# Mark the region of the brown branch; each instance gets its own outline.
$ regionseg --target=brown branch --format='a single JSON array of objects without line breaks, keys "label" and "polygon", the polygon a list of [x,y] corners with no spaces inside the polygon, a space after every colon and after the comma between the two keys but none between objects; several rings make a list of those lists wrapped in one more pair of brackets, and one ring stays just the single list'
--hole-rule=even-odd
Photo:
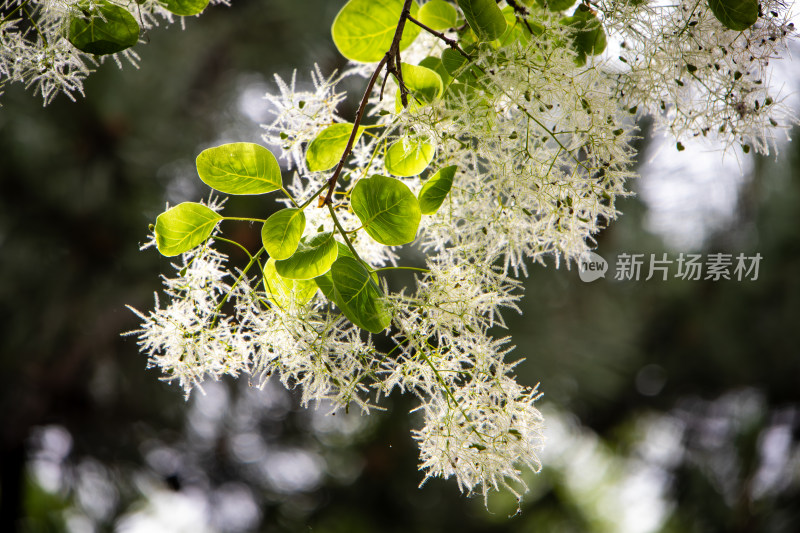
[{"label": "brown branch", "polygon": [[525,17],[528,17],[529,11],[525,7],[520,5],[514,0],[506,0],[508,5],[515,11],[517,19],[523,22],[526,27],[531,34],[534,35],[533,30]]},{"label": "brown branch", "polygon": [[409,14],[407,19],[429,33],[435,36],[447,44],[451,48],[459,52],[463,56],[468,59],[472,59],[457,43],[454,39],[449,38],[441,32],[435,30],[417,20]]},{"label": "brown branch", "polygon": [[402,75],[402,64],[400,54],[400,43],[404,29],[406,20],[411,17],[410,10],[412,0],[405,0],[402,13],[390,48],[390,52],[394,60],[394,66],[389,62],[386,69],[393,74],[397,80],[401,95],[401,102],[404,108],[408,106],[408,90],[404,83]]},{"label": "brown branch", "polygon": [[[382,70],[386,67],[388,77],[389,73],[393,74],[397,80],[401,93],[401,100],[404,107],[408,106],[408,90],[403,81],[400,54],[400,43],[406,20],[411,18],[410,11],[412,0],[405,0],[392,42],[388,50],[376,67],[369,81],[356,114],[352,131],[343,154],[332,176],[328,181],[329,187],[325,197],[320,196],[318,204],[320,208],[331,203],[338,179],[354,145],[359,127],[365,113],[371,92]],[[381,98],[386,79],[384,78],[381,93]]]},{"label": "brown branch", "polygon": [[372,89],[384,66],[390,58],[390,52],[387,52],[379,63],[369,81],[356,115],[353,128],[344,152],[332,176],[328,181],[329,185],[328,194],[324,197],[320,196],[319,207],[330,204],[338,178],[351,151],[354,144],[358,129],[364,114]]},{"label": "brown branch", "polygon": [[506,0],[507,4],[517,13],[524,15],[528,15],[528,10],[524,6],[520,6],[516,1],[517,0]]}]

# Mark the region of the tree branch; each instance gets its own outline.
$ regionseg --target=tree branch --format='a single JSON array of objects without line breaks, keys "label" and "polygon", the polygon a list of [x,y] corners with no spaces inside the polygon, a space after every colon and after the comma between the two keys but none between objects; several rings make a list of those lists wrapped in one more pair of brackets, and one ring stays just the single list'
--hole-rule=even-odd
[{"label": "tree branch", "polygon": [[435,36],[447,44],[451,48],[459,52],[463,56],[468,59],[472,59],[457,43],[454,39],[450,39],[441,32],[434,30],[423,23],[417,20],[409,14],[407,19],[429,33]]},{"label": "tree branch", "polygon": [[407,95],[408,91],[403,82],[402,77],[400,57],[400,43],[406,19],[410,17],[410,9],[412,0],[405,0],[402,12],[391,44],[387,52],[378,64],[369,81],[356,114],[353,128],[344,152],[332,176],[328,181],[328,192],[324,198],[320,197],[318,206],[323,207],[331,204],[333,195],[338,179],[354,145],[358,129],[362,120],[373,88],[382,70],[386,66],[388,72],[394,74],[398,81],[401,92],[401,98],[404,108],[408,105]]},{"label": "tree branch", "polygon": [[533,30],[525,17],[530,13],[527,8],[518,4],[516,0],[506,0],[508,5],[515,11],[518,20],[522,21],[532,35],[534,34]]},{"label": "tree branch", "polygon": [[324,197],[320,196],[320,200],[318,206],[321,207],[331,203],[332,196],[339,176],[355,142],[356,135],[368,102],[369,96],[380,73],[390,58],[390,52],[387,52],[379,63],[369,81],[365,91],[354,122],[354,126],[343,154],[332,176],[328,181],[329,186],[327,195]]}]

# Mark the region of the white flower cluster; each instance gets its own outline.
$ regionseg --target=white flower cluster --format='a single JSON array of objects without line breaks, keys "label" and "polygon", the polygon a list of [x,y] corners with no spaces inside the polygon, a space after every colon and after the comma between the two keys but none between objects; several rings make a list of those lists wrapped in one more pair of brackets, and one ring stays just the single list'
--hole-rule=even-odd
[{"label": "white flower cluster", "polygon": [[[357,140],[338,185],[332,209],[356,253],[374,268],[397,264],[398,256],[365,233],[347,198],[355,183],[374,174],[386,174],[386,147],[414,136],[436,149],[427,175],[452,164],[458,169],[450,191],[435,216],[424,216],[416,240],[428,263],[413,287],[387,296],[394,347],[382,354],[368,335],[339,314],[319,292],[305,305],[289,287],[287,305],[274,305],[245,272],[219,274],[219,255],[207,246],[184,257],[177,280],[165,280],[172,304],[143,317],[139,343],[170,379],[178,379],[188,392],[205,375],[248,373],[260,382],[274,374],[289,387],[299,387],[304,402],[329,400],[336,409],[354,402],[366,411],[395,389],[418,397],[423,426],[414,432],[426,476],[455,477],[462,491],[483,493],[504,486],[517,493],[525,488],[520,467],[538,470],[543,420],[535,405],[540,393],[515,381],[507,340],[493,338],[489,329],[503,325],[502,310],[516,310],[526,265],[549,257],[569,263],[592,247],[594,235],[616,217],[615,198],[626,194],[624,183],[631,176],[636,112],[652,112],[675,136],[703,135],[712,127],[726,142],[747,142],[761,152],[768,147],[776,102],[768,100],[767,61],[790,28],[780,15],[768,15],[748,32],[726,31],[701,3],[683,1],[676,6],[612,1],[599,5],[610,36],[623,36],[622,61],[601,55],[584,61],[568,43],[575,35],[561,23],[561,15],[540,12],[536,34],[499,48],[483,43],[470,49],[471,58],[445,96],[397,112],[395,82],[375,83],[367,115],[375,123]],[[278,78],[278,93],[266,96],[276,115],[263,138],[296,173],[287,188],[298,203],[310,200],[324,189],[334,170],[309,172],[306,162],[306,146],[330,125],[344,121],[335,111],[345,96],[336,89],[343,76],[324,77],[317,69],[312,74],[313,90],[298,90],[294,75],[289,84]],[[442,53],[442,42],[425,33],[402,56],[409,65]],[[304,210],[308,228],[336,230],[329,211],[312,207]],[[196,261],[216,265],[192,282]],[[421,190],[421,177],[398,177],[415,192]],[[220,295],[231,294],[228,315]],[[362,65],[349,73],[370,74]]]},{"label": "white flower cluster", "polygon": [[698,137],[710,139],[724,147],[739,145],[766,155],[775,146],[775,129],[787,130],[797,121],[790,109],[782,103],[783,96],[771,84],[769,63],[788,52],[788,40],[796,34],[787,4],[781,0],[760,1],[760,16],[752,27],[744,31],[729,30],[715,17],[705,0],[681,0],[677,2],[651,2],[604,0],[599,5],[605,16],[604,23],[621,47],[616,63],[619,96],[625,104],[655,118],[657,126],[666,130],[679,141]]},{"label": "white flower cluster", "polygon": [[[624,181],[633,175],[629,169],[632,151],[629,145],[634,125],[628,113],[621,110],[611,80],[597,67],[577,69],[572,49],[554,46],[554,33],[564,38],[563,31],[556,25],[547,38],[535,39],[529,44],[504,48],[503,56],[484,50],[475,62],[481,74],[482,89],[463,92],[454,106],[442,106],[426,130],[437,139],[441,164],[456,164],[460,170],[453,191],[440,217],[431,218],[422,238],[426,250],[441,250],[444,242],[468,257],[502,260],[505,270],[525,271],[525,261],[547,257],[575,259],[590,246],[591,236],[616,216],[613,198],[625,194]],[[411,113],[407,120],[418,128],[421,117]]]},{"label": "white flower cluster", "polygon": [[421,461],[420,468],[426,471],[426,477],[455,477],[461,489],[469,493],[477,490],[486,498],[489,490],[504,486],[517,495],[526,488],[519,467],[526,466],[536,471],[541,467],[537,454],[542,446],[542,418],[534,403],[539,397],[537,390],[519,385],[511,374],[516,363],[507,363],[504,358],[510,350],[505,339],[496,340],[487,333],[490,326],[504,326],[498,311],[503,308],[515,309],[520,292],[520,281],[507,277],[489,261],[474,264],[458,259],[458,255],[445,252],[429,262],[431,272],[418,281],[415,297],[396,296],[395,315],[397,353],[384,361],[385,372],[382,387],[414,393],[422,401],[418,409],[424,416],[424,425],[413,434],[420,447]]},{"label": "white flower cluster", "polygon": [[[206,379],[218,379],[224,375],[250,375],[257,386],[261,386],[274,374],[289,388],[300,388],[304,406],[313,401],[329,400],[334,409],[346,407],[353,401],[365,411],[369,411],[367,378],[379,369],[375,350],[370,341],[361,338],[360,330],[341,316],[323,313],[324,300],[318,297],[310,306],[296,304],[296,292],[288,290],[285,306],[267,305],[263,292],[252,288],[244,272],[232,272],[226,267],[227,257],[215,250],[213,238],[203,245],[182,255],[182,263],[173,265],[178,276],[162,278],[169,303],[162,309],[156,294],[155,309],[146,314],[130,308],[142,321],[141,329],[128,333],[138,336],[140,349],[150,357],[150,365],[160,367],[166,381],[177,381],[188,395]],[[221,205],[212,201],[208,207],[220,211]],[[145,247],[154,246],[152,239]]]},{"label": "white flower cluster", "polygon": [[[0,0],[0,90],[8,83],[21,83],[27,88],[31,88],[42,97],[44,105],[48,104],[61,92],[74,101],[76,93],[83,95],[83,81],[105,58],[80,51],[71,44],[67,37],[70,18],[91,8],[96,2],[89,0]],[[148,30],[158,26],[161,22],[172,23],[176,16],[168,11],[160,0],[105,0],[107,3],[124,8],[134,15],[141,30]],[[123,58],[136,67],[139,57],[131,47],[121,52],[110,56],[121,67]],[[211,0],[210,4],[228,4],[228,0]]]},{"label": "white flower cluster", "polygon": [[291,80],[287,83],[280,76],[274,75],[279,92],[275,94],[267,94],[266,99],[275,117],[271,124],[265,126],[264,140],[268,145],[281,147],[281,158],[285,160],[289,169],[295,168],[306,175],[307,171],[305,160],[305,147],[319,132],[320,124],[333,124],[345,121],[336,112],[337,107],[346,97],[346,93],[337,91],[337,85],[344,76],[336,75],[325,77],[317,67],[310,73],[314,90],[302,91],[297,89],[296,72],[292,74]]},{"label": "white flower cluster", "polygon": [[209,240],[206,244],[183,255],[182,264],[173,266],[180,272],[177,278],[163,277],[165,293],[169,300],[165,308],[161,308],[157,294],[155,308],[147,316],[131,308],[143,321],[142,328],[139,332],[141,350],[151,356],[150,364],[161,368],[165,380],[176,380],[187,392],[210,376],[216,378],[225,374],[235,375],[247,369],[247,362],[238,348],[241,341],[237,326],[230,318],[219,314],[220,303],[232,289],[228,281],[230,274],[225,267],[226,257],[213,248],[213,240]]}]

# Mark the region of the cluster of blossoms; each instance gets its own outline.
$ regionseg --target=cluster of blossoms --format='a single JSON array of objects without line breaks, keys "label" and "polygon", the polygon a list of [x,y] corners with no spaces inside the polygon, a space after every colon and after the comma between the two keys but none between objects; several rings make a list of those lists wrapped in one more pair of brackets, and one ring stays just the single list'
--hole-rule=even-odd
[{"label": "cluster of blossoms", "polygon": [[[123,59],[136,67],[140,56],[130,47],[138,42],[140,33],[165,23],[169,24],[175,21],[177,15],[198,14],[208,4],[227,4],[228,0],[197,0],[186,2],[183,6],[197,6],[191,11],[181,10],[175,1],[149,0],[0,0],[0,89],[8,83],[20,83],[38,93],[46,106],[61,92],[74,101],[76,93],[83,95],[83,81],[108,55],[121,67]],[[114,43],[115,48],[102,48],[101,40]]]},{"label": "cluster of blossoms", "polygon": [[729,30],[716,18],[704,0],[683,0],[668,3],[607,0],[600,3],[607,27],[616,35],[621,47],[613,69],[617,74],[618,94],[624,104],[654,118],[657,126],[664,129],[679,142],[701,137],[723,146],[741,145],[747,152],[751,147],[758,153],[766,154],[775,147],[775,130],[787,130],[796,122],[792,112],[782,102],[782,97],[771,84],[769,61],[787,55],[789,39],[796,35],[787,4],[781,0],[769,0],[759,3],[760,15],[752,27],[742,32]]},{"label": "cluster of blossoms", "polygon": [[[417,23],[406,10],[412,1],[388,0],[379,4],[401,20],[386,56],[360,60],[361,48],[346,48],[362,62],[343,74],[327,77],[317,70],[311,76],[314,89],[300,91],[293,76],[289,83],[277,77],[278,92],[268,95],[275,119],[264,128],[266,145],[278,147],[278,158],[294,173],[285,189],[282,181],[271,189],[285,191],[286,217],[303,213],[301,230],[316,228],[318,240],[303,241],[304,254],[314,243],[335,238],[332,281],[317,271],[313,277],[287,274],[294,267],[262,259],[263,247],[243,270],[226,269],[223,256],[211,246],[219,228],[208,232],[209,240],[183,255],[176,278],[164,278],[170,300],[166,308],[139,315],[144,321],[137,333],[141,349],[188,392],[205,377],[248,374],[257,385],[276,375],[287,387],[299,389],[303,403],[329,401],[335,410],[355,404],[368,411],[394,390],[415,395],[423,425],[412,435],[418,443],[425,477],[454,477],[463,491],[485,494],[504,485],[516,494],[525,489],[521,467],[539,470],[543,420],[536,406],[537,388],[520,385],[513,376],[515,363],[506,359],[511,348],[507,339],[495,339],[489,329],[504,326],[502,310],[517,310],[526,264],[550,258],[570,264],[593,246],[593,236],[616,217],[615,198],[626,194],[624,182],[631,177],[636,113],[649,113],[679,139],[713,130],[720,140],[767,150],[775,128],[793,121],[769,91],[767,61],[778,54],[792,30],[777,2],[766,5],[773,12],[745,31],[728,30],[701,1],[661,7],[647,2],[600,2],[597,12],[582,3],[570,19],[558,11],[516,2],[486,4],[503,15],[505,31],[490,43],[475,38],[496,20],[474,22],[471,8],[482,2],[458,1],[474,34],[456,30],[456,8],[443,0],[429,1],[433,22],[453,12],[452,23],[426,30],[401,51],[397,47],[403,24]],[[411,227],[426,268],[398,266],[400,255],[382,232],[406,226],[391,204],[381,210],[357,198],[358,187],[365,183],[400,182],[420,202],[447,169],[453,170],[438,204]],[[363,132],[349,125],[347,146],[337,143],[332,127],[350,124],[336,112],[344,96],[337,88],[344,76],[361,75],[371,78],[356,122],[368,118]],[[366,0],[350,0],[334,24],[334,38],[347,44],[359,28],[341,28],[349,15],[357,16]],[[391,294],[381,270],[419,270],[413,287]],[[338,164],[321,164],[312,153],[324,142],[335,147]],[[202,227],[223,219],[212,201]],[[618,57],[602,54],[607,41],[622,43]],[[198,172],[226,187],[198,158]],[[363,263],[368,269],[361,278],[342,273]],[[391,340],[392,349],[381,351],[367,330],[379,335],[381,347]],[[394,77],[375,83],[387,63]],[[305,208],[319,196],[329,209]],[[591,44],[573,46],[582,36],[593,35]],[[271,220],[265,221],[264,239],[267,248]],[[318,256],[329,254],[321,243],[313,249]],[[373,20],[380,20],[379,7],[371,6]],[[248,271],[257,264],[262,275],[253,277]],[[160,246],[157,223],[153,243]],[[377,227],[382,216],[392,223]],[[233,154],[233,148],[210,149]],[[407,201],[399,192],[392,201]]]}]

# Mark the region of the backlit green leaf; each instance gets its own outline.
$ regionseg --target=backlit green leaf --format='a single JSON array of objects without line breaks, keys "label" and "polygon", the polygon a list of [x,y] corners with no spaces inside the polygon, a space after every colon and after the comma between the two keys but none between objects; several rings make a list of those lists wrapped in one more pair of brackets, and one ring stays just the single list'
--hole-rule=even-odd
[{"label": "backlit green leaf", "polygon": [[575,4],[575,0],[536,0],[536,3],[540,6],[545,7],[549,10],[554,12],[558,12],[563,11],[571,7]]},{"label": "backlit green leaf", "polygon": [[285,278],[294,279],[311,279],[321,275],[328,271],[338,255],[338,248],[332,232],[323,232],[310,237],[304,237],[300,242],[294,254],[286,260],[277,260],[275,266],[279,275]]},{"label": "backlit green leaf", "polygon": [[379,333],[388,327],[391,322],[391,317],[384,293],[367,270],[358,260],[348,256],[344,256],[337,259],[328,273],[315,279],[316,283],[328,299],[335,303],[347,318],[357,326],[373,333]]},{"label": "backlit green leaf", "polygon": [[421,216],[419,202],[407,186],[399,180],[389,177],[377,175],[358,181],[351,194],[351,205],[354,212],[361,221],[366,232],[375,240],[386,245],[401,245],[413,241],[416,236]]},{"label": "backlit green leaf", "polygon": [[422,5],[419,11],[418,20],[429,27],[435,30],[445,30],[457,26],[458,14],[455,8],[449,3],[443,0],[432,0]]},{"label": "backlit green leaf", "polygon": [[464,14],[468,24],[481,41],[491,41],[500,37],[505,31],[507,26],[506,21],[502,13],[495,0],[458,0],[458,4]]},{"label": "backlit green leaf", "polygon": [[205,241],[211,234],[217,224],[223,217],[208,207],[198,203],[184,202],[164,212],[157,217],[154,231],[158,249],[164,256],[175,256],[188,251]]},{"label": "backlit green leaf", "polygon": [[96,2],[82,2],[77,5],[77,9],[70,12],[67,33],[67,37],[70,43],[82,52],[98,55],[114,54],[138,44],[140,28],[135,18],[125,9],[104,0]]},{"label": "backlit green leaf", "polygon": [[209,5],[209,0],[162,0],[167,10],[176,15],[183,16],[192,16],[200,13]]},{"label": "backlit green leaf", "polygon": [[457,167],[453,165],[442,168],[426,181],[419,193],[419,202],[421,213],[427,215],[432,215],[437,211],[444,201],[452,186],[453,180]]},{"label": "backlit green leaf", "polygon": [[425,138],[417,137],[406,137],[394,142],[387,150],[385,158],[385,166],[388,172],[396,176],[405,177],[415,176],[422,172],[428,166],[434,155],[436,149]]},{"label": "backlit green leaf", "polygon": [[223,193],[240,195],[261,194],[282,188],[282,178],[280,168],[274,155],[267,149],[257,144],[240,142],[227,144],[207,149],[199,154],[196,161],[198,173],[202,181],[211,187]]},{"label": "backlit green leaf", "polygon": [[[337,241],[338,249],[338,255],[337,260],[343,257],[349,257],[354,259],[358,259],[357,258],[350,249],[347,245],[341,242]],[[371,276],[373,280],[377,284],[379,283],[379,279],[376,272],[372,272]]]},{"label": "backlit green leaf", "polygon": [[[332,35],[334,43],[342,55],[348,59],[359,62],[370,63],[379,61],[387,52],[392,42],[403,8],[404,0],[350,0],[339,12],[332,26]],[[399,49],[404,50],[419,34],[420,28],[414,24],[406,23]],[[411,3],[410,14],[416,18],[420,7],[415,1]]]},{"label": "backlit green leaf", "polygon": [[302,306],[306,304],[312,299],[318,288],[316,283],[312,280],[298,280],[283,278],[277,272],[275,265],[276,262],[274,258],[269,258],[264,268],[263,277],[263,281],[267,297],[274,303],[282,308],[289,307],[293,301],[296,305]]},{"label": "backlit green leaf", "polygon": [[526,45],[529,41],[529,36],[531,32],[537,35],[541,34],[543,29],[540,24],[538,26],[535,22],[529,21],[527,25],[517,18],[517,14],[511,6],[506,6],[501,10],[507,23],[507,27],[504,33],[500,36],[496,42],[501,47],[518,41]]},{"label": "backlit green leaf", "polygon": [[[306,153],[306,158],[308,169],[312,172],[328,170],[336,166],[343,154],[353,129],[353,124],[349,123],[338,123],[330,126],[326,128],[309,143]],[[354,143],[358,141],[365,128],[360,126],[355,137]]]},{"label": "backlit green leaf", "polygon": [[726,27],[732,30],[741,31],[747,29],[755,23],[758,17],[759,11],[759,5],[758,0],[708,0],[708,4],[715,17]]},{"label": "backlit green leaf", "polygon": [[[443,91],[443,83],[441,77],[435,71],[423,66],[402,63],[401,66],[403,81],[406,87],[410,92],[409,104],[413,107],[430,103],[441,96]],[[398,89],[396,100],[396,107],[398,111],[402,108],[400,93]]]},{"label": "backlit green leaf", "polygon": [[[462,83],[474,86],[478,85],[480,79],[483,77],[481,72],[475,65],[467,66],[469,60],[458,51],[448,48],[443,51],[441,59],[443,67],[453,78]],[[475,47],[469,46],[464,49],[468,53],[472,53]]]},{"label": "backlit green leaf", "polygon": [[580,65],[585,64],[587,55],[597,55],[601,53],[605,50],[607,42],[605,33],[601,23],[594,12],[589,7],[584,4],[580,4],[576,9],[572,16],[561,19],[561,23],[572,28],[572,35],[573,45],[578,54],[576,62]]},{"label": "backlit green leaf", "polygon": [[302,210],[295,208],[286,208],[275,213],[268,218],[262,227],[261,235],[263,244],[268,254],[276,260],[288,259],[296,251],[305,228],[306,222],[305,216]]},{"label": "backlit green leaf", "polygon": [[449,48],[444,50],[443,49],[441,60],[446,71],[452,76],[457,75],[462,66],[468,61],[462,54],[455,50]]},{"label": "backlit green leaf", "polygon": [[444,67],[440,58],[435,56],[428,56],[420,61],[419,65],[430,69],[437,73],[440,77],[444,86],[447,86],[453,79]]}]

